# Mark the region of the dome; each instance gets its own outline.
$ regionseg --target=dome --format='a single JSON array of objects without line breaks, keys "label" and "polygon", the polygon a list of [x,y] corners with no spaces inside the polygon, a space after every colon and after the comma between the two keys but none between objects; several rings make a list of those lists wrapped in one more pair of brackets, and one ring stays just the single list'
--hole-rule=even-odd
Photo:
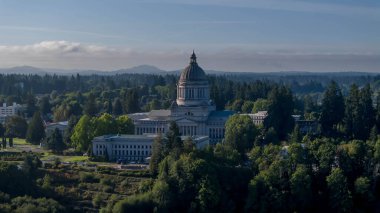
[{"label": "dome", "polygon": [[186,81],[206,81],[207,79],[206,75],[203,69],[199,66],[198,65],[196,61],[196,56],[193,50],[193,54],[192,54],[190,59],[190,63],[182,72],[180,76],[180,80],[181,82]]}]

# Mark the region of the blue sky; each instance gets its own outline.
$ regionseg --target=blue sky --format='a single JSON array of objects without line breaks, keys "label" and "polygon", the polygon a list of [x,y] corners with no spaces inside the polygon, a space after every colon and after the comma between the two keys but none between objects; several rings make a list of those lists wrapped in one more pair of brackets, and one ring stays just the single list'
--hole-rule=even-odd
[{"label": "blue sky", "polygon": [[231,1],[221,0],[72,0],[0,0],[0,55],[4,60],[0,60],[0,67],[27,65],[71,69],[96,69],[109,70],[134,66],[141,64],[151,64],[167,70],[178,69],[186,65],[189,55],[194,48],[198,54],[199,60],[204,69],[263,72],[270,71],[303,70],[310,71],[380,71],[380,1],[374,0],[238,0]]}]

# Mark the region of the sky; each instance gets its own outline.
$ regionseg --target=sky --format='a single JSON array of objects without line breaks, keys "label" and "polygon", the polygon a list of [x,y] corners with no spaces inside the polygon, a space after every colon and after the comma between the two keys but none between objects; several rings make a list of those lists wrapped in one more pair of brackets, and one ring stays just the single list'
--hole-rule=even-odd
[{"label": "sky", "polygon": [[167,70],[176,70],[187,66],[191,52],[195,50],[200,66],[207,70],[258,72],[289,71],[314,71],[318,72],[337,71],[349,71],[380,72],[380,0],[187,0],[0,0],[0,67],[22,66],[26,65],[44,68],[113,70],[146,64]]}]

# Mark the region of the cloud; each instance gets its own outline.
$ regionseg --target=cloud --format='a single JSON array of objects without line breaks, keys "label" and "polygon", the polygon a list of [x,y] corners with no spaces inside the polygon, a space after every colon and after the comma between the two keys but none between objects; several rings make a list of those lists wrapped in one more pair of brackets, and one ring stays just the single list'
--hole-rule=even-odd
[{"label": "cloud", "polygon": [[110,38],[117,39],[121,38],[125,39],[125,37],[117,35],[105,34],[93,32],[81,31],[72,30],[58,29],[50,28],[38,27],[20,26],[16,26],[0,25],[0,29],[10,30],[23,31],[40,32],[57,33],[74,34],[78,34],[82,35],[95,37],[100,38]]},{"label": "cloud", "polygon": [[[235,1],[227,0],[183,0],[179,1],[167,0],[163,0],[164,2],[169,3],[179,4],[198,5],[208,5],[230,7],[236,7],[251,8],[271,10],[279,10],[299,12],[311,12],[332,14],[343,15],[357,15],[369,17],[379,17],[379,7],[359,6],[355,5],[355,6],[346,4],[328,3],[323,3],[316,1],[294,0],[233,0]],[[150,0],[146,0],[146,2],[154,2]]]},{"label": "cloud", "polygon": [[110,53],[116,50],[102,46],[92,45],[86,45],[79,43],[75,42],[61,41],[42,41],[42,42],[30,45],[0,46],[0,55],[17,55],[19,54],[24,55],[41,56],[45,56],[68,55],[66,56],[74,55],[80,55],[78,54],[86,55],[90,55],[108,52]]},{"label": "cloud", "polygon": [[[44,68],[77,69],[88,69],[113,70],[145,64],[155,65],[163,69],[170,70],[180,69],[186,66],[192,49],[185,47],[180,47],[176,49],[166,48],[156,51],[151,49],[141,50],[125,48],[113,48],[105,46],[65,41],[43,41],[35,44],[25,45],[16,45],[0,46],[0,67],[7,67],[27,65]],[[243,48],[239,46],[216,50],[212,50],[206,46],[196,51],[198,55],[198,60],[201,66],[207,70],[244,71],[262,72],[273,71],[367,71],[376,72],[380,71],[380,54],[375,53],[345,52],[336,53],[304,52],[288,48],[277,50],[261,52],[254,48]]]}]

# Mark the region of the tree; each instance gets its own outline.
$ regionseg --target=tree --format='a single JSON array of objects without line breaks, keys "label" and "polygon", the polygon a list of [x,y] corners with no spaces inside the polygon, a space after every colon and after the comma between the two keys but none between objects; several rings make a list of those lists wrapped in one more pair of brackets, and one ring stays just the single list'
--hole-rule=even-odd
[{"label": "tree", "polygon": [[183,148],[183,144],[181,140],[180,135],[179,128],[175,121],[171,121],[169,125],[169,129],[166,134],[167,142],[166,141],[165,152],[167,153],[171,153],[178,158]]},{"label": "tree", "polygon": [[369,137],[371,128],[372,128],[375,123],[375,112],[373,107],[372,96],[372,92],[369,84],[368,84],[363,88],[361,89],[360,94],[359,104],[360,108],[360,117],[359,115],[360,121],[361,121],[359,126],[360,128],[357,135],[358,135],[357,139],[363,140],[367,140]]},{"label": "tree", "polygon": [[71,116],[70,117],[68,121],[68,125],[64,133],[63,138],[65,144],[69,146],[70,144],[71,146],[71,138],[70,138],[73,133],[74,128],[78,121],[78,119],[79,117],[73,115]]},{"label": "tree", "polygon": [[8,136],[12,136],[21,138],[25,138],[26,133],[28,128],[28,125],[25,119],[19,116],[13,116],[8,119],[7,120],[5,124],[6,129],[6,133],[4,133]]},{"label": "tree", "polygon": [[183,144],[184,148],[184,152],[186,153],[190,153],[191,152],[196,148],[194,143],[191,137],[187,137],[184,141]]},{"label": "tree", "polygon": [[5,132],[6,130],[2,123],[0,123],[0,138],[1,138],[5,136]]},{"label": "tree", "polygon": [[241,108],[243,113],[251,113],[253,109],[254,106],[254,102],[252,101],[244,101],[244,103]]},{"label": "tree", "polygon": [[122,104],[119,98],[116,98],[113,105],[113,114],[115,115],[119,115],[123,114],[123,109]]},{"label": "tree", "polygon": [[268,109],[269,102],[265,99],[262,99],[261,98],[257,99],[254,103],[253,110],[252,108],[252,113],[257,113],[259,111],[267,111]]},{"label": "tree", "polygon": [[290,181],[291,192],[292,196],[292,200],[293,210],[296,212],[309,212],[307,211],[310,207],[312,203],[312,188],[311,190],[312,179],[306,167],[302,165],[298,165],[296,170],[292,175]]},{"label": "tree", "polygon": [[91,93],[90,93],[87,98],[87,101],[85,105],[84,110],[85,114],[86,114],[90,116],[95,116],[98,112],[96,100],[95,94]]},{"label": "tree", "polygon": [[106,103],[106,111],[108,114],[112,114],[113,110],[112,102],[110,98]]},{"label": "tree", "polygon": [[92,123],[95,137],[97,136],[113,134],[117,134],[118,132],[118,127],[114,119],[111,115],[107,113],[103,113],[100,117],[96,118],[93,118]]},{"label": "tree", "polygon": [[2,148],[5,149],[6,149],[6,139],[4,136],[2,139]]},{"label": "tree", "polygon": [[90,117],[87,115],[83,115],[75,126],[71,138],[72,143],[76,150],[84,152],[88,151],[91,141],[93,138],[93,130]]},{"label": "tree", "polygon": [[323,97],[322,102],[322,110],[320,120],[321,125],[323,134],[330,136],[336,133],[337,125],[343,121],[345,109],[344,100],[340,89],[336,82],[332,81],[326,90]]},{"label": "tree", "polygon": [[280,140],[285,140],[289,132],[293,129],[294,125],[294,120],[292,116],[294,106],[293,97],[290,89],[283,86],[275,86],[269,94],[268,99],[269,104],[268,109],[268,116],[265,118],[264,123],[265,128],[268,129],[271,127],[273,127],[277,134]]},{"label": "tree", "polygon": [[152,146],[152,153],[151,158],[149,163],[149,167],[150,171],[153,175],[157,175],[158,173],[158,166],[164,157],[164,139],[163,139],[161,134],[159,134],[154,140]]},{"label": "tree", "polygon": [[53,112],[54,120],[55,122],[64,121],[68,119],[71,115],[70,107],[65,103],[63,103],[54,109],[54,114]]},{"label": "tree", "polygon": [[355,204],[356,205],[355,209],[359,209],[363,212],[371,212],[372,207],[373,209],[372,203],[373,205],[374,198],[373,194],[371,190],[371,185],[370,180],[366,177],[360,177],[355,180],[354,184],[355,194],[354,192]]},{"label": "tree", "polygon": [[137,91],[134,89],[132,89],[127,91],[125,106],[125,112],[128,113],[134,113],[139,111],[139,100]]},{"label": "tree", "polygon": [[302,139],[302,135],[301,135],[299,126],[297,125],[295,125],[294,129],[291,135],[290,140],[291,143],[300,143]]},{"label": "tree", "polygon": [[352,207],[352,204],[351,193],[348,189],[346,177],[344,175],[342,170],[338,168],[336,168],[332,170],[330,175],[326,177],[327,184],[329,192],[329,202],[331,210],[335,212],[350,212]]},{"label": "tree", "polygon": [[118,133],[121,134],[133,134],[134,132],[134,127],[133,120],[126,115],[122,115],[116,118],[116,122],[118,129]]},{"label": "tree", "polygon": [[27,105],[26,108],[26,112],[28,117],[32,117],[37,109],[36,104],[36,100],[34,95],[30,93],[29,93],[27,97],[26,104]]},{"label": "tree", "polygon": [[225,143],[232,148],[237,150],[240,153],[241,157],[244,157],[245,153],[252,148],[257,132],[256,128],[252,121],[250,117],[246,115],[237,115],[239,114],[231,116],[227,121],[226,124]]},{"label": "tree", "polygon": [[39,111],[38,111],[36,112],[35,112],[31,121],[28,126],[27,134],[26,137],[26,141],[33,144],[39,144],[45,136],[45,132],[43,120],[42,121],[41,115]]},{"label": "tree", "polygon": [[371,129],[375,122],[375,115],[374,110],[372,104],[372,100],[371,96],[372,94],[369,84],[359,91],[358,87],[354,83],[351,87],[350,92],[347,98],[346,103],[345,118],[344,116],[345,131],[348,137],[354,139],[366,140],[369,137]]},{"label": "tree", "polygon": [[51,112],[51,105],[49,101],[49,96],[46,96],[42,97],[42,98],[39,104],[39,108],[42,114],[45,115]]},{"label": "tree", "polygon": [[56,128],[51,135],[50,135],[45,139],[45,143],[48,149],[51,149],[53,152],[58,153],[62,152],[65,148],[65,144],[63,140],[62,134],[60,132],[58,128]]}]

